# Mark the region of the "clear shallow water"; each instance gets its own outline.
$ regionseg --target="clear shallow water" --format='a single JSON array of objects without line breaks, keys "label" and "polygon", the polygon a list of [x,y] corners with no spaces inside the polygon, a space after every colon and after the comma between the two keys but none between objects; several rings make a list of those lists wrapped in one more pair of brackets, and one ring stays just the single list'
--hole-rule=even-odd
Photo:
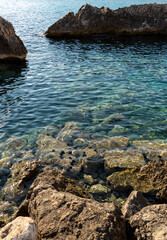
[{"label": "clear shallow water", "polygon": [[[76,40],[64,40],[56,41],[47,39],[41,36],[47,29],[53,23],[69,11],[77,11],[86,1],[63,1],[45,0],[41,1],[37,0],[33,1],[16,0],[1,0],[0,5],[0,15],[13,23],[17,33],[25,43],[28,51],[27,62],[21,66],[0,64],[0,142],[13,135],[20,136],[34,132],[35,129],[41,129],[48,125],[52,125],[63,124],[67,122],[75,122],[82,128],[99,136],[109,136],[122,135],[127,136],[133,139],[166,139],[167,135],[167,46],[166,44],[167,38],[148,37],[142,38],[129,37],[119,38],[104,38]],[[87,1],[87,2],[93,5],[100,6],[107,6],[114,9],[133,4],[144,3],[148,3],[151,1],[117,1],[116,3],[111,1],[97,1]],[[157,3],[166,3],[166,1],[157,1]]]}]

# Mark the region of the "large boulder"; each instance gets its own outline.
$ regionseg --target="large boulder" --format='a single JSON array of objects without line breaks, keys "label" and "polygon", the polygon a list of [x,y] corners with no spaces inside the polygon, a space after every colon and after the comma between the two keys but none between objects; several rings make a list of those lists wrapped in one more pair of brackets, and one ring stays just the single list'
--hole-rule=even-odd
[{"label": "large boulder", "polygon": [[70,185],[72,186],[72,180],[64,178],[62,175],[58,174],[54,171],[49,171],[43,173],[38,176],[31,187],[26,200],[24,210],[27,205],[29,216],[33,218],[37,222],[39,234],[41,240],[48,239],[57,239],[55,240],[63,239],[72,240],[78,239],[83,240],[88,239],[115,240],[115,239],[119,240],[126,239],[125,226],[125,222],[119,209],[113,204],[103,204],[90,199],[82,198],[71,193],[68,191],[75,193],[77,186],[74,186],[73,191]]},{"label": "large boulder", "polygon": [[166,240],[167,238],[167,204],[162,204],[158,205],[153,205],[145,207],[140,211],[131,217],[130,218],[130,223],[131,227],[135,230],[135,234],[137,238],[137,240],[141,240],[145,239],[150,240]]},{"label": "large boulder", "polygon": [[0,17],[0,60],[10,59],[23,60],[26,58],[27,52],[27,51],[23,43],[19,37],[15,34],[15,32],[14,28],[11,23]]},{"label": "large boulder", "polygon": [[52,37],[75,36],[79,36],[110,33],[111,34],[129,34],[133,35],[136,34],[140,35],[157,34],[167,35],[166,27],[167,29],[166,13],[167,15],[167,4],[151,4],[137,5],[133,5],[129,7],[120,8],[116,10],[112,10],[106,7],[99,8],[86,4],[81,7],[76,15],[72,12],[70,12],[63,17],[50,27],[48,29],[44,34],[48,37]]}]

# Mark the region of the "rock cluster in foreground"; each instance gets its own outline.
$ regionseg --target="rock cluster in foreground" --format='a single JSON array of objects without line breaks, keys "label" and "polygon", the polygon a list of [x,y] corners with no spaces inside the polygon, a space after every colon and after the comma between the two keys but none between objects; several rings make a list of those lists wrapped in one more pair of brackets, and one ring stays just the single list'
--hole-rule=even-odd
[{"label": "rock cluster in foreground", "polygon": [[38,240],[36,239],[44,240],[48,239],[59,240],[63,239],[72,240],[86,240],[84,239],[93,240],[136,240],[134,239],[141,240],[145,239],[150,240],[167,240],[167,204],[158,204],[150,205],[139,192],[133,191],[122,208],[122,213],[119,208],[112,203],[100,203],[90,198],[85,198],[83,193],[79,191],[79,187],[75,183],[75,182],[63,176],[54,170],[49,170],[38,175],[38,176],[31,186],[26,198],[15,215],[16,219],[0,229],[0,239],[9,240]]},{"label": "rock cluster in foreground", "polygon": [[27,51],[23,43],[19,37],[15,34],[15,32],[14,28],[11,23],[0,17],[0,60],[7,60],[11,59],[18,60],[23,60],[26,58],[27,52]]},{"label": "rock cluster in foreground", "polygon": [[120,34],[141,35],[158,34],[167,35],[167,4],[159,4],[153,3],[155,4],[133,5],[129,7],[120,8],[116,10],[112,10],[106,7],[99,8],[86,4],[80,8],[76,15],[72,12],[70,12],[61,19],[51,26],[48,29],[44,34],[48,37],[52,37],[79,36],[99,34]]}]

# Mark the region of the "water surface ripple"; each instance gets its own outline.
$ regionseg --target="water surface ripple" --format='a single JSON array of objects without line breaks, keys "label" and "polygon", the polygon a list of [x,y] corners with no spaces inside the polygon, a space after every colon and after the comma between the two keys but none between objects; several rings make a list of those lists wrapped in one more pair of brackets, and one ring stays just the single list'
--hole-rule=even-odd
[{"label": "water surface ripple", "polygon": [[[12,22],[18,35],[22,38],[28,50],[27,62],[20,66],[13,64],[4,64],[0,63],[0,135],[1,141],[13,135],[21,136],[32,132],[36,129],[41,129],[48,125],[52,125],[63,124],[67,122],[75,122],[86,131],[94,133],[95,136],[109,136],[122,135],[127,136],[133,139],[166,139],[167,135],[167,51],[166,38],[150,37],[108,37],[64,40],[54,41],[41,36],[42,33],[46,31],[48,27],[67,12],[72,10],[76,12],[85,1],[61,1],[47,0],[39,1],[9,0],[7,4],[5,0],[1,0],[0,5],[0,15]],[[104,5],[114,9],[120,7],[134,3],[147,3],[150,1],[127,1],[114,3],[110,1],[97,1],[87,1],[93,5],[101,6]]]}]

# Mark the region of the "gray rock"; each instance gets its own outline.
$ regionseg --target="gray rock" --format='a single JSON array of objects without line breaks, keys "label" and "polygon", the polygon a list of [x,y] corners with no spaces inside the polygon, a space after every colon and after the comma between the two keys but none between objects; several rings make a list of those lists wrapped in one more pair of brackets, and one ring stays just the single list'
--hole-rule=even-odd
[{"label": "gray rock", "polygon": [[23,60],[26,58],[27,52],[27,51],[23,43],[19,37],[15,34],[15,32],[14,28],[11,23],[0,17],[0,60],[11,59]]},{"label": "gray rock", "polygon": [[145,239],[150,240],[166,240],[167,238],[167,204],[162,204],[158,205],[153,205],[145,207],[142,210],[131,217],[130,218],[130,223],[131,227],[135,229],[135,234],[137,238],[137,240],[141,240]]},{"label": "gray rock", "polygon": [[138,212],[144,207],[145,207],[149,204],[147,200],[145,199],[141,193],[136,191],[132,191],[128,198],[122,207],[122,212],[125,217],[128,218]]},{"label": "gray rock", "polygon": [[51,26],[45,33],[46,37],[51,37],[80,36],[98,34],[104,34],[108,33],[113,34],[128,34],[135,35],[161,34],[165,35],[167,34],[166,30],[167,24],[166,18],[167,8],[167,4],[151,4],[137,5],[133,5],[129,7],[120,8],[116,10],[112,10],[106,7],[99,8],[86,4],[81,7],[75,16],[73,12],[70,12]]}]

